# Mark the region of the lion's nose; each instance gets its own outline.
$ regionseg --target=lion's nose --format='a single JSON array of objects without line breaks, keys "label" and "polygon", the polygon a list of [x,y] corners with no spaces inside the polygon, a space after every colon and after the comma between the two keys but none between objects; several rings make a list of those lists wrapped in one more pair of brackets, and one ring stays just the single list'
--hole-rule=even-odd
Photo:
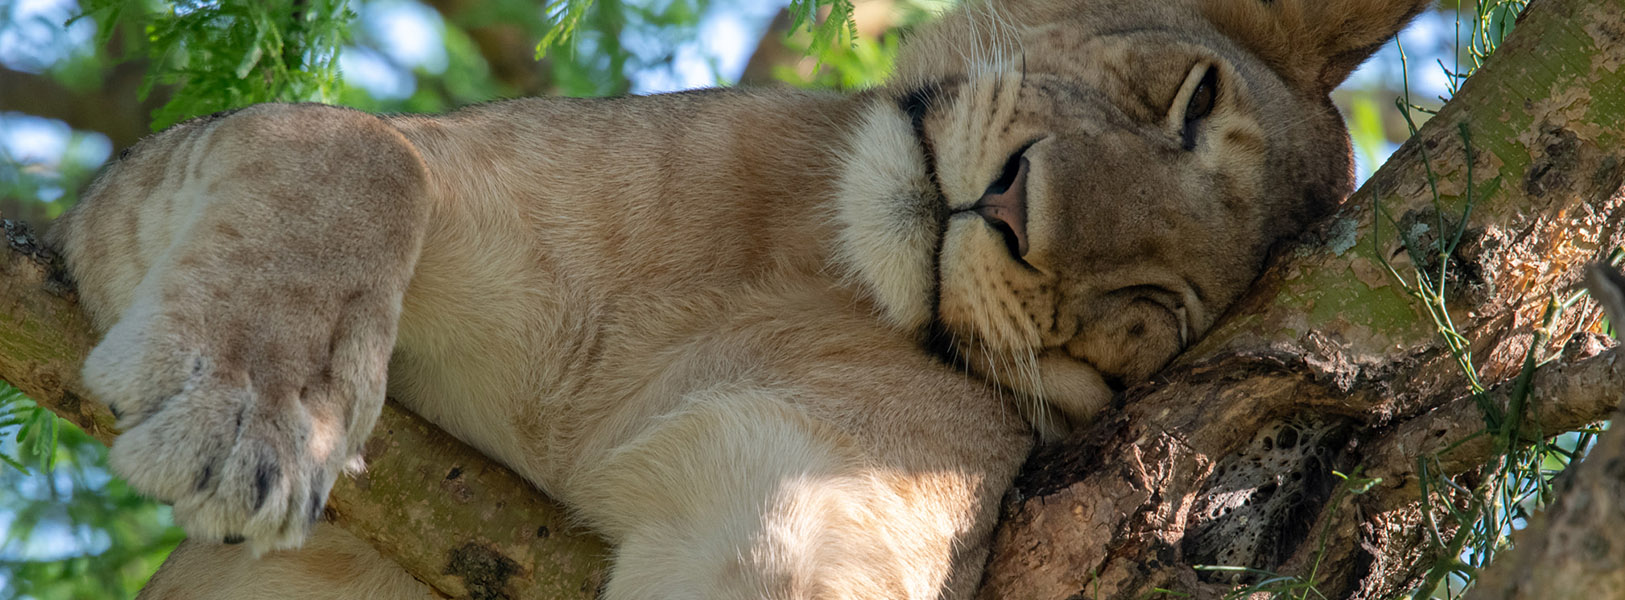
[{"label": "lion's nose", "polygon": [[1017,258],[1024,257],[1028,250],[1027,227],[1027,203],[1025,185],[1030,163],[1025,156],[1021,156],[1016,159],[1015,169],[1006,168],[1005,175],[991,185],[976,204],[971,207],[991,225],[1002,233],[1011,252]]}]

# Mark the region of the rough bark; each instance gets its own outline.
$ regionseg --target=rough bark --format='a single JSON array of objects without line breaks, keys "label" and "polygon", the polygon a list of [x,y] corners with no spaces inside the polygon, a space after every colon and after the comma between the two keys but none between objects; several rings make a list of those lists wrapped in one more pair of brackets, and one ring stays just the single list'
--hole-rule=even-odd
[{"label": "rough bark", "polygon": [[[1625,431],[1617,427],[1606,432],[1584,461],[1565,475],[1568,484],[1559,493],[1559,500],[1526,528],[1513,536],[1514,547],[1510,554],[1498,557],[1468,596],[1474,600],[1604,600],[1625,597],[1625,527]],[[1625,411],[1614,415],[1615,423],[1622,423]]]},{"label": "rough bark", "polygon": [[[1625,592],[1625,512],[1625,434],[1625,430],[1617,426],[1604,433],[1582,463],[1565,473],[1558,501],[1516,534],[1512,552],[1497,559],[1469,595],[1475,600],[1570,600],[1620,598]],[[1587,285],[1615,323],[1625,316],[1625,276],[1610,268],[1593,267]],[[1609,397],[1619,400],[1622,390],[1616,378]],[[1614,412],[1613,421],[1620,424],[1625,410]]]},{"label": "rough bark", "polygon": [[[1463,398],[1464,381],[1425,312],[1390,279],[1377,257],[1392,257],[1402,273],[1410,273],[1394,223],[1372,216],[1377,200],[1418,246],[1459,220],[1470,194],[1475,202],[1461,247],[1451,256],[1450,317],[1473,344],[1474,366],[1486,382],[1503,381],[1517,371],[1549,293],[1573,287],[1578,266],[1625,239],[1618,212],[1625,207],[1625,85],[1619,85],[1625,50],[1625,0],[1537,0],[1503,49],[1337,216],[1278,259],[1229,319],[1155,381],[1124,393],[1117,410],[1072,440],[1037,452],[1010,495],[983,594],[987,599],[1138,598],[1162,589],[1214,598],[1232,587],[1227,575],[1193,570],[1195,564],[1246,565],[1313,579],[1326,597],[1386,598],[1413,584],[1429,553],[1421,526],[1415,459],[1436,456],[1447,473],[1468,479],[1493,449],[1467,443],[1438,454],[1483,427],[1476,406]],[[590,538],[563,535],[558,515],[509,472],[455,445],[431,427],[391,407],[367,450],[373,465],[365,478],[335,488],[333,518],[450,595],[478,595],[495,585],[516,598],[592,597],[604,549]],[[0,375],[107,442],[114,434],[106,408],[85,397],[75,374],[93,338],[74,309],[68,285],[54,280],[25,239],[0,264]],[[1620,366],[1611,354],[1545,369],[1535,380],[1531,414],[1545,433],[1603,418],[1617,399]],[[1339,494],[1330,470],[1355,471],[1383,479],[1364,494]],[[1576,309],[1554,327],[1553,340],[1566,341],[1592,324],[1594,313]],[[1439,214],[1427,181],[1429,167],[1442,195]],[[1593,352],[1577,342],[1574,359]]]},{"label": "rough bark", "polygon": [[[338,480],[329,499],[328,517],[406,567],[413,575],[453,598],[593,599],[602,580],[608,549],[595,535],[570,526],[563,511],[512,472],[391,402],[387,404],[363,453],[369,468],[364,473]],[[0,261],[0,378],[107,444],[117,436],[112,413],[86,393],[78,377],[79,366],[97,338],[77,307],[70,282],[63,281],[50,253],[17,223],[0,219],[7,240]]]},{"label": "rough bark", "polygon": [[[1456,328],[1472,342],[1473,366],[1486,383],[1503,382],[1518,371],[1551,293],[1573,291],[1581,266],[1622,242],[1625,170],[1625,0],[1536,0],[1496,56],[1386,166],[1303,244],[1282,253],[1230,317],[1154,382],[1126,392],[1119,409],[1070,441],[1035,453],[1009,498],[982,598],[1141,598],[1163,589],[1211,599],[1233,588],[1232,573],[1193,570],[1199,564],[1251,567],[1314,581],[1319,592],[1330,598],[1392,598],[1412,586],[1436,549],[1426,540],[1416,471],[1421,459],[1468,484],[1494,448],[1486,443],[1455,444],[1484,429],[1484,419],[1464,394],[1467,384],[1427,312],[1386,272],[1385,257],[1407,278],[1417,267],[1439,271],[1433,240],[1453,232],[1471,199],[1465,234],[1449,262],[1447,305]],[[1547,434],[1608,416],[1620,390],[1611,354],[1539,379],[1530,414]],[[1573,310],[1550,331],[1559,344],[1593,325],[1596,310]],[[1363,494],[1342,494],[1333,469],[1383,480]],[[1404,232],[1426,264],[1412,265],[1397,230]],[[1430,174],[1441,196],[1435,204]]]}]

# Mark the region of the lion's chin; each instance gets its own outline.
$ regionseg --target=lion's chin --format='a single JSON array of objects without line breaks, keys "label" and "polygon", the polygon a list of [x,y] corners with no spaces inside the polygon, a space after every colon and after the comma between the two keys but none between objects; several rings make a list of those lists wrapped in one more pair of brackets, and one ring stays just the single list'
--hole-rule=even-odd
[{"label": "lion's chin", "polygon": [[1054,441],[1063,437],[1073,429],[1089,424],[1111,401],[1115,391],[1095,367],[1055,350],[1017,353],[991,352],[978,349],[979,344],[962,344],[954,352],[961,367],[974,376],[998,387],[1004,397],[1031,425],[1043,441]]}]

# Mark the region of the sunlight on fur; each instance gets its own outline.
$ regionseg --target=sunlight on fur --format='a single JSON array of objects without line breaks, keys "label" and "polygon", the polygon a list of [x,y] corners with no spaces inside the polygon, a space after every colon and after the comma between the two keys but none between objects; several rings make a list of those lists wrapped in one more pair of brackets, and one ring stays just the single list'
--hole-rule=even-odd
[{"label": "sunlight on fur", "polygon": [[134,488],[170,504],[191,538],[155,578],[145,597],[423,597],[428,590],[368,547],[319,519],[331,485],[361,452],[386,394],[534,482],[617,547],[604,599],[972,598],[980,580],[1002,496],[1034,440],[1053,441],[1092,421],[1122,388],[1142,383],[1216,322],[1255,277],[1270,249],[1342,200],[1353,185],[1348,135],[1327,93],[1427,3],[1420,0],[995,0],[968,3],[909,36],[890,84],[852,95],[784,89],[735,89],[595,100],[521,99],[477,105],[444,115],[379,116],[321,105],[262,105],[191,121],[148,138],[102,175],[52,233],[104,338],[84,365],[85,382],[122,415],[112,465]]}]

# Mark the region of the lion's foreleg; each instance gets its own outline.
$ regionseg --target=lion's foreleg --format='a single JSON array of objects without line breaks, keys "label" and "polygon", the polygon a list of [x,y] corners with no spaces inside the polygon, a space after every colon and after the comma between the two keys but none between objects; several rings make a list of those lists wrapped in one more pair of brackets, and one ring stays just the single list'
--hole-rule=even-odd
[{"label": "lion's foreleg", "polygon": [[316,105],[260,105],[226,116],[184,124],[145,141],[99,179],[85,199],[53,232],[94,321],[107,333],[85,362],[86,385],[119,414],[122,433],[112,448],[111,463],[137,490],[175,505],[175,518],[195,539],[248,541],[255,551],[296,546],[320,512],[334,478],[367,436],[383,402],[385,377],[402,299],[420,248],[427,212],[425,166],[413,147],[389,125],[365,113]]}]

